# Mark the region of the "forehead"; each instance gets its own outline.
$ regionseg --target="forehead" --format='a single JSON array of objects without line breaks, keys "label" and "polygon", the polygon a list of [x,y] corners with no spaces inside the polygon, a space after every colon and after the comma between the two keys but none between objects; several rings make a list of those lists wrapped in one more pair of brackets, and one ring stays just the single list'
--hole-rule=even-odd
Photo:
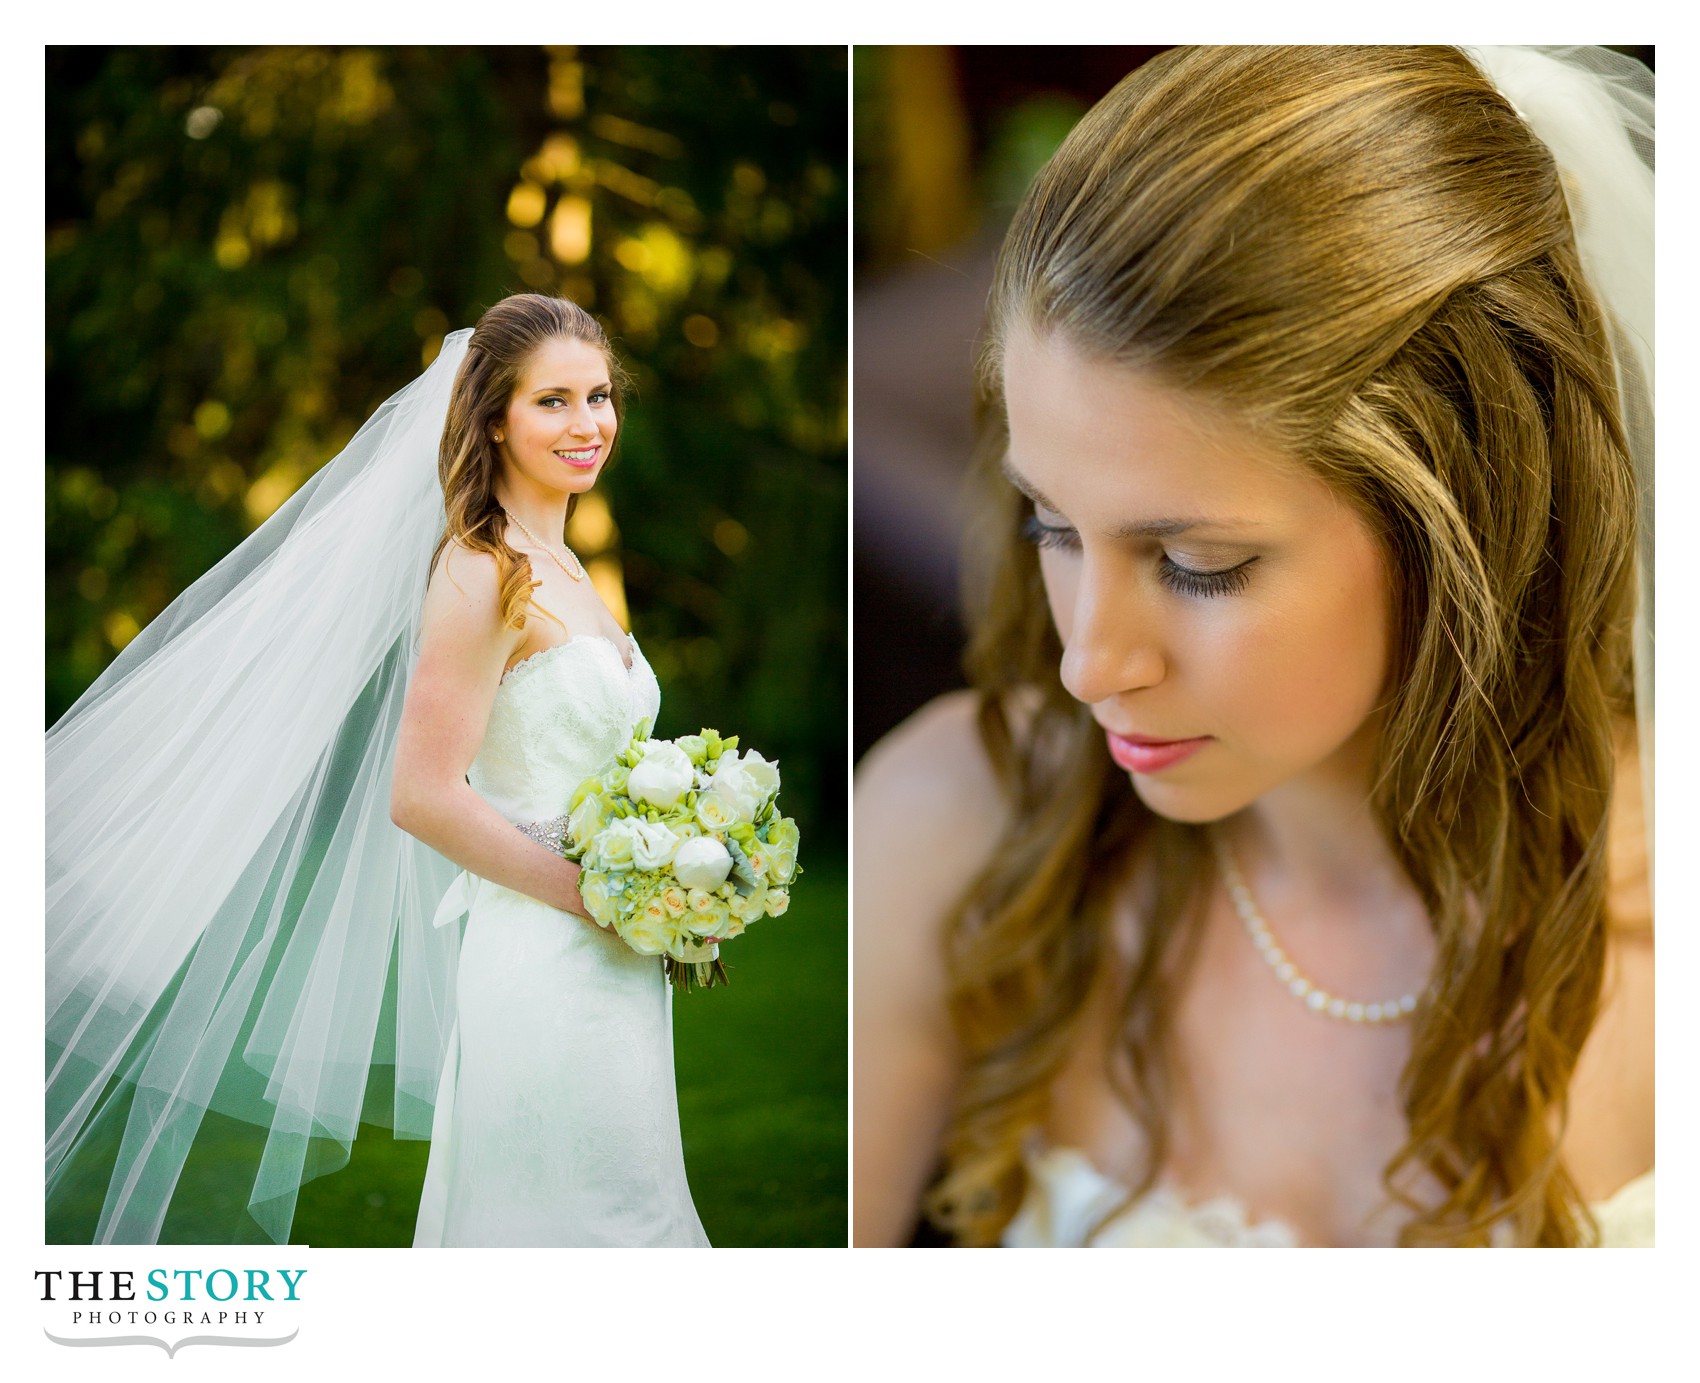
[{"label": "forehead", "polygon": [[1116,519],[1141,520],[1172,512],[1244,516],[1248,504],[1288,510],[1332,494],[1304,465],[1215,403],[1170,385],[1148,370],[1085,354],[1059,333],[1038,334],[1022,326],[1011,331],[1002,358],[1002,381],[1010,434],[1008,470],[1079,520],[1111,507]]},{"label": "forehead", "polygon": [[594,385],[608,382],[608,361],[601,350],[580,339],[555,336],[546,338],[534,349],[520,370],[519,380],[521,391],[537,388]]}]

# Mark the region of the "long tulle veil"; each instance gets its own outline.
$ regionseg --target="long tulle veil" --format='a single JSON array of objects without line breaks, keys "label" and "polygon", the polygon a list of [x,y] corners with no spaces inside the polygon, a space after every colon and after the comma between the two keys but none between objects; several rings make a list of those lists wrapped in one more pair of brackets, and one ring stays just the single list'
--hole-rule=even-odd
[{"label": "long tulle veil", "polygon": [[257,531],[137,636],[47,735],[47,1186],[49,1210],[99,1201],[96,1242],[155,1242],[208,1112],[265,1131],[256,1167],[217,1169],[252,1181],[230,1211],[230,1236],[287,1241],[301,1183],[345,1163],[362,1117],[425,1139],[452,1014],[458,935],[429,921],[456,869],[389,821],[389,784],[397,728],[414,657],[429,560],[444,520],[435,463],[452,385],[471,332],[454,332],[423,375],[384,403],[348,445]]}]

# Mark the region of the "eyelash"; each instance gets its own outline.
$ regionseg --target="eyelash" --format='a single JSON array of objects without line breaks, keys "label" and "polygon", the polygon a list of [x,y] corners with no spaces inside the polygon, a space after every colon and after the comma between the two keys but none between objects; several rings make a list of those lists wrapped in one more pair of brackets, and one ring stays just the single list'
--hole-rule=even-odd
[{"label": "eyelash", "polygon": [[[589,401],[593,403],[610,401],[610,394],[605,391],[595,391],[589,397]],[[547,396],[539,402],[545,406],[551,403],[567,401],[560,396]]]},{"label": "eyelash", "polygon": [[[1258,559],[1254,557],[1231,568],[1219,571],[1201,572],[1178,564],[1166,555],[1159,564],[1159,579],[1172,590],[1186,596],[1205,598],[1243,593],[1250,581],[1248,567]],[[1079,537],[1073,529],[1057,528],[1042,523],[1031,512],[1022,523],[1021,536],[1039,548],[1078,551],[1080,547]]]}]

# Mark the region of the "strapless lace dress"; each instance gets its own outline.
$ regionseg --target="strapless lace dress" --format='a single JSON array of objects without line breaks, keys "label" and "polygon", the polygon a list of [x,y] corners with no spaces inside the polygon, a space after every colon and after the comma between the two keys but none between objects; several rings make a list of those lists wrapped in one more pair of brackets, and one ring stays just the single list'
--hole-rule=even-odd
[{"label": "strapless lace dress", "polygon": [[[437,1096],[427,1172],[414,1246],[708,1246],[685,1177],[674,1078],[669,988],[659,958],[639,956],[612,934],[518,892],[462,873],[438,910],[438,926],[466,918],[456,985],[456,1019]],[[502,681],[468,782],[509,820],[541,836],[558,829],[571,791],[623,748],[637,720],[657,714],[660,688],[634,640],[628,669],[619,646],[600,636],[582,635],[516,665]]]},{"label": "strapless lace dress", "polygon": [[[1027,1159],[1028,1189],[1022,1205],[1002,1237],[1005,1247],[1293,1247],[1301,1243],[1293,1229],[1281,1220],[1250,1220],[1243,1205],[1227,1195],[1194,1204],[1163,1184],[1121,1211],[1094,1234],[1096,1224],[1125,1200],[1126,1189],[1099,1171],[1081,1152],[1071,1148],[1032,1149]],[[1653,1173],[1649,1171],[1591,1210],[1599,1227],[1600,1247],[1651,1247],[1653,1243]]]}]

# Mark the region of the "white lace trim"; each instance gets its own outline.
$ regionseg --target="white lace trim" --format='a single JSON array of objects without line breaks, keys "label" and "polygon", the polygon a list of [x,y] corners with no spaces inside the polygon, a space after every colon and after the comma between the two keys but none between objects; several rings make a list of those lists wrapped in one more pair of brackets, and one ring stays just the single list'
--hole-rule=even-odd
[{"label": "white lace trim", "polygon": [[[1127,1188],[1105,1175],[1082,1153],[1070,1147],[1032,1151],[1026,1159],[1030,1180],[1027,1196],[1003,1237],[1006,1247],[1289,1247],[1301,1244],[1294,1228],[1277,1218],[1252,1222],[1244,1203],[1226,1194],[1193,1205],[1171,1185],[1162,1184],[1093,1231],[1126,1200]],[[1652,1247],[1653,1238],[1654,1173],[1650,1170],[1591,1208],[1600,1230],[1599,1245],[1606,1247]]]},{"label": "white lace trim", "polygon": [[628,646],[632,654],[632,661],[628,664],[618,644],[608,636],[597,633],[581,633],[570,636],[566,641],[537,651],[507,669],[503,674],[500,682],[504,685],[541,660],[547,660],[548,656],[582,641],[592,641],[604,643],[619,656],[623,668],[628,672],[635,670],[638,659],[637,643],[634,635],[627,635]]}]

